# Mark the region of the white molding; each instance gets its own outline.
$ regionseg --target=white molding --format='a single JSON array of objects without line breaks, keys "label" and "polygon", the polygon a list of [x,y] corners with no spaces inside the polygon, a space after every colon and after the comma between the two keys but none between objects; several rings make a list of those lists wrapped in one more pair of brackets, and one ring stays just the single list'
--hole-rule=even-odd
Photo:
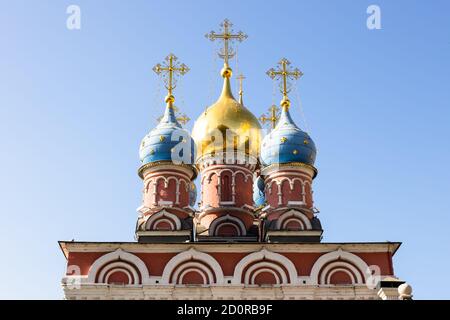
[{"label": "white molding", "polygon": [[288,218],[295,217],[299,218],[303,223],[306,228],[306,230],[310,230],[312,229],[312,225],[309,219],[305,214],[300,211],[294,210],[290,210],[286,212],[282,214],[281,214],[276,223],[276,227],[277,229],[281,229],[281,225],[282,227],[284,221]]},{"label": "white molding", "polygon": [[[183,276],[188,272],[194,271],[198,273],[198,269],[205,273],[200,273],[204,279],[205,280],[204,284],[210,284],[214,283],[214,276],[212,272],[204,265],[198,262],[188,262],[183,264],[175,270],[171,276],[172,279],[178,279],[178,276],[181,272],[180,279],[180,283],[176,283],[180,285],[182,284],[182,276]],[[206,281],[205,274],[209,277]]]},{"label": "white molding", "polygon": [[[139,300],[156,299],[172,299],[185,300],[200,299],[204,300],[219,299],[247,300],[266,299],[300,300],[311,299],[370,300],[381,299],[384,295],[378,295],[377,290],[369,289],[365,286],[344,286],[322,287],[310,285],[295,286],[287,285],[272,286],[270,287],[237,285],[233,286],[198,286],[194,288],[187,286],[161,286],[157,285],[149,286],[115,286],[100,284],[95,285],[82,285],[80,289],[71,289],[70,285],[64,286],[63,284],[65,298],[69,300],[103,299],[135,299]],[[393,293],[388,295],[394,297],[399,293],[395,294],[396,288],[392,288]]]},{"label": "white molding", "polygon": [[307,230],[307,228],[302,220],[296,217],[290,217],[283,220],[283,224],[281,225],[279,229],[281,230],[285,230],[290,231],[285,227],[291,222],[295,222],[299,224],[300,226],[300,231],[305,230]]},{"label": "white molding", "polygon": [[294,264],[286,257],[280,254],[264,249],[252,253],[242,258],[236,266],[234,272],[232,284],[240,284],[243,272],[245,267],[249,264],[256,261],[263,260],[265,257],[269,260],[275,261],[282,264],[286,269],[288,271],[291,284],[297,284],[298,278],[297,271]]},{"label": "white molding", "polygon": [[142,173],[144,183],[147,179],[149,179],[155,175],[162,174],[166,174],[183,176],[184,175],[189,180],[193,177],[194,173],[194,170],[188,167],[175,165],[166,164],[164,165],[160,165],[146,168]]},{"label": "white molding", "polygon": [[345,262],[345,260],[355,265],[364,276],[364,280],[362,279],[360,280],[364,282],[366,281],[368,266],[361,258],[354,254],[350,252],[344,251],[338,248],[338,250],[322,255],[314,264],[310,274],[311,280],[313,284],[319,284],[320,282],[318,276],[324,266],[329,263],[341,259]]},{"label": "white molding", "polygon": [[181,229],[181,222],[178,216],[165,210],[161,210],[161,211],[149,216],[145,222],[145,230],[148,231],[153,231],[148,229],[149,225],[150,227],[154,221],[162,217],[165,217],[172,220],[175,225],[175,230],[173,231],[177,231]]},{"label": "white molding", "polygon": [[[183,283],[183,279],[186,274],[190,272],[195,272],[199,274],[202,278],[203,282],[203,285],[207,285],[209,280],[207,280],[206,275],[198,271],[198,269],[192,268],[190,269],[186,269],[181,273],[179,281],[181,285]],[[209,273],[211,272],[208,269]]]},{"label": "white molding", "polygon": [[161,279],[162,284],[170,284],[170,277],[172,273],[180,264],[184,262],[192,259],[196,259],[204,262],[209,265],[215,274],[216,280],[216,284],[223,284],[224,280],[223,272],[218,262],[210,255],[203,252],[198,251],[193,248],[182,252],[172,258],[166,265],[163,272]]},{"label": "white molding", "polygon": [[[197,299],[208,300],[215,299],[246,300],[266,299],[301,300],[310,299],[371,300],[383,298],[377,294],[377,290],[369,289],[365,286],[344,286],[322,287],[309,285],[297,286],[283,285],[267,287],[238,285],[234,286],[198,286],[194,288],[187,286],[161,286],[157,285],[151,286],[113,286],[101,284],[95,285],[82,285],[80,289],[72,289],[68,286],[63,285],[65,298],[69,300],[104,299],[133,299],[142,300],[169,299],[188,300]],[[388,295],[395,297],[396,288],[392,288],[393,293]]]},{"label": "white molding", "polygon": [[[360,283],[355,277],[355,275],[347,269],[345,268],[336,268],[329,271],[328,270],[328,274],[326,278],[326,284],[330,284],[331,278],[335,272],[343,272],[347,274],[350,278],[352,282],[352,284],[359,283]],[[355,271],[357,272],[356,275],[359,275],[359,272]]]},{"label": "white molding", "polygon": [[[165,222],[169,224],[170,228],[170,230],[175,231],[177,230],[177,228],[173,221],[172,221],[167,218],[160,218],[162,219],[158,219],[155,223],[154,221],[153,226],[157,231],[157,227],[161,222]],[[148,230],[146,231],[150,231],[152,230]]]},{"label": "white molding", "polygon": [[233,200],[231,201],[219,201],[219,205],[235,205],[235,201]]},{"label": "white molding", "polygon": [[142,205],[135,210],[143,215],[150,211],[151,209],[145,206],[146,205]]},{"label": "white molding", "polygon": [[345,261],[335,261],[337,262],[332,262],[330,263],[321,270],[321,274],[319,282],[319,284],[330,284],[328,280],[332,277],[329,273],[334,271],[334,268],[341,269],[345,269],[349,270],[354,273],[354,276],[351,276],[352,280],[352,284],[364,284],[364,282],[361,276],[361,271],[351,264]]},{"label": "white molding", "polygon": [[311,180],[315,173],[313,169],[308,167],[290,166],[281,166],[283,167],[275,166],[268,166],[270,167],[263,168],[261,171],[261,175],[268,176],[270,176],[274,174],[286,174],[286,170],[287,172],[288,170],[291,175],[296,173],[295,170],[298,173],[302,173],[306,175],[307,175]]},{"label": "white molding", "polygon": [[289,200],[287,203],[287,205],[288,207],[293,206],[302,206],[307,204],[303,201],[297,201]]},{"label": "white molding", "polygon": [[144,262],[140,258],[134,255],[119,248],[113,252],[103,255],[96,260],[91,266],[88,273],[87,283],[95,283],[96,276],[100,268],[104,267],[104,266],[110,262],[118,260],[123,260],[128,262],[134,265],[139,271],[143,284],[149,283],[149,273],[147,268]]},{"label": "white molding", "polygon": [[216,207],[208,206],[206,207],[202,207],[200,211],[196,213],[197,217],[200,221],[206,216],[210,214],[212,213],[210,212],[216,213],[223,212],[227,212],[242,213],[248,215],[253,218],[255,218],[255,217],[254,213],[248,210],[242,208],[236,207]]},{"label": "white molding", "polygon": [[247,233],[246,227],[245,226],[241,219],[238,218],[228,214],[227,215],[214,219],[209,226],[209,234],[211,235],[215,235],[217,226],[224,222],[229,221],[235,222],[235,223],[240,230],[239,235],[244,237]]},{"label": "white molding", "polygon": [[158,206],[163,207],[167,206],[171,206],[173,205],[173,201],[161,200],[158,201]]},{"label": "white molding", "polygon": [[225,243],[217,243],[213,244],[205,243],[173,243],[169,244],[159,243],[145,244],[147,243],[125,242],[75,242],[69,241],[67,242],[60,242],[63,250],[67,257],[67,252],[110,252],[120,248],[128,252],[135,253],[182,252],[190,248],[194,248],[203,252],[212,252],[216,253],[225,252],[252,253],[265,248],[274,252],[305,253],[329,253],[340,249],[351,252],[372,253],[370,252],[393,253],[398,248],[399,243],[380,242],[366,243],[292,243],[288,244],[290,245],[273,243],[237,243],[230,247],[230,245]]},{"label": "white molding", "polygon": [[[185,235],[189,235],[191,234],[191,230],[186,230],[166,231],[161,231],[151,230],[149,231],[137,231],[136,233],[139,237],[144,236],[174,236]],[[165,252],[174,252],[170,250],[168,251]],[[139,252],[141,251],[137,251],[135,252]]]},{"label": "white molding", "polygon": [[[265,235],[272,236],[321,236],[323,232],[320,230],[305,230],[297,231],[279,230],[268,230]],[[284,251],[279,251],[282,252],[286,252]],[[306,251],[309,252],[311,251]]]},{"label": "white molding", "polygon": [[129,276],[129,283],[127,284],[133,284],[138,285],[139,283],[139,276],[137,272],[133,267],[126,263],[124,262],[118,261],[106,265],[100,272],[98,276],[99,281],[103,283],[107,283],[107,281],[112,272],[120,271],[127,271],[127,275]]},{"label": "white molding", "polygon": [[[280,280],[279,275],[277,275],[273,269],[267,268],[262,268],[253,272],[252,276],[249,282],[249,284],[255,285],[255,280],[257,276],[261,273],[266,272],[268,272],[272,274],[276,280],[276,285],[279,285],[283,282],[281,281]],[[285,276],[284,272],[280,274]],[[247,277],[247,274],[246,275]]]},{"label": "white molding", "polygon": [[277,284],[288,284],[288,281],[287,276],[285,272],[280,266],[273,262],[267,261],[262,261],[253,265],[246,270],[244,278],[244,284],[248,285],[250,284],[251,285],[256,284],[250,278],[251,275],[253,280],[256,276],[255,274],[253,277],[252,273],[259,268],[267,269],[271,270],[275,269],[280,275],[282,279],[279,279],[279,276],[275,274],[277,279]]}]

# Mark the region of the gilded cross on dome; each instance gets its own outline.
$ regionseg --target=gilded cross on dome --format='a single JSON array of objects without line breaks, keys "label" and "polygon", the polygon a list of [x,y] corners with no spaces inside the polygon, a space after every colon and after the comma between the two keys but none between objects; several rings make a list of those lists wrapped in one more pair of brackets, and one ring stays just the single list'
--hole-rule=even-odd
[{"label": "gilded cross on dome", "polygon": [[224,60],[224,64],[228,66],[228,62],[230,58],[231,58],[236,54],[231,46],[230,41],[231,43],[235,40],[241,42],[247,38],[248,36],[241,31],[234,34],[232,28],[233,24],[226,18],[221,25],[222,29],[221,33],[217,33],[214,31],[209,32],[211,33],[206,34],[206,38],[211,39],[209,40],[214,41],[217,39],[222,40],[224,45],[220,52],[219,51],[219,56]]},{"label": "gilded cross on dome", "polygon": [[290,85],[289,80],[292,79],[296,80],[304,74],[297,68],[293,69],[290,66],[290,62],[285,58],[280,60],[276,69],[272,68],[267,71],[267,75],[271,78],[276,80],[280,80],[280,88],[283,95],[283,99],[280,106],[289,108],[290,102],[287,95],[290,91]]},{"label": "gilded cross on dome", "polygon": [[187,73],[190,69],[183,63],[180,64],[177,60],[179,59],[172,53],[167,56],[162,64],[158,63],[158,64],[154,66],[153,71],[159,75],[162,75],[163,80],[165,84],[166,89],[168,90],[168,94],[166,98],[166,102],[174,102],[173,89],[175,89],[178,75],[183,75]]},{"label": "gilded cross on dome", "polygon": [[271,124],[271,128],[274,129],[279,118],[280,114],[279,108],[275,105],[273,105],[269,108],[269,112],[268,115],[264,114],[260,116],[259,120],[264,124],[267,122],[270,122]]}]

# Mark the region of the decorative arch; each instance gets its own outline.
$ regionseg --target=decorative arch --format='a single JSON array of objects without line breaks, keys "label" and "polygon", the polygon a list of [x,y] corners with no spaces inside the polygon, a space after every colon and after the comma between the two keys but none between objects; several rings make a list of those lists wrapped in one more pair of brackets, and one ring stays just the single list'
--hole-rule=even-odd
[{"label": "decorative arch", "polygon": [[140,258],[135,255],[122,250],[119,248],[115,251],[104,255],[98,258],[89,269],[87,283],[96,283],[97,276],[106,276],[107,272],[111,272],[114,268],[127,271],[128,273],[133,275],[133,283],[129,283],[136,285],[140,283],[145,284],[149,283],[149,273],[146,265]]},{"label": "decorative arch", "polygon": [[271,274],[274,278],[276,283],[274,284],[288,284],[289,282],[286,274],[282,267],[275,263],[271,261],[260,261],[251,265],[245,272],[244,280],[244,284],[249,285],[253,285],[257,284],[256,279],[257,276],[262,273],[267,273]]},{"label": "decorative arch", "polygon": [[273,184],[275,183],[278,188],[278,184],[276,180],[272,180],[268,182],[267,182],[265,187],[267,188],[265,188],[268,192],[268,194],[271,194],[272,192]]},{"label": "decorative arch", "polygon": [[222,225],[226,223],[226,224],[235,226],[237,230],[238,234],[238,236],[245,236],[247,232],[246,228],[244,224],[241,219],[238,218],[228,214],[224,216],[222,216],[213,220],[209,227],[209,234],[212,235],[216,235],[218,228]]},{"label": "decorative arch", "polygon": [[211,171],[206,174],[202,176],[201,181],[202,186],[205,179],[207,179],[208,183],[210,183],[212,179],[212,176],[215,175],[218,177],[218,175],[216,171]]},{"label": "decorative arch", "polygon": [[[360,274],[357,269],[356,271],[354,266],[346,264],[345,266],[345,264],[340,267],[337,265],[330,266],[330,269],[325,272],[325,269],[321,277],[321,283],[328,284],[334,284],[332,280],[332,277],[336,274],[340,273],[345,274],[350,281],[351,282],[347,284],[355,284],[362,283],[361,274]],[[346,284],[348,283],[343,283]]]},{"label": "decorative arch", "polygon": [[224,284],[224,276],[220,265],[211,255],[198,251],[193,248],[190,249],[180,253],[173,257],[165,266],[161,280],[161,284],[169,284],[173,283],[172,279],[176,276],[180,275],[182,280],[184,275],[195,270],[208,279],[208,284]]},{"label": "decorative arch", "polygon": [[245,172],[242,170],[237,170],[233,173],[236,178],[238,174],[242,174],[242,175],[244,178],[244,182],[248,182],[248,180],[253,178],[253,175]]},{"label": "decorative arch", "polygon": [[295,218],[299,220],[304,228],[304,230],[310,230],[312,229],[312,225],[310,220],[309,219],[305,214],[300,211],[295,210],[291,210],[282,214],[278,219],[276,223],[276,229],[281,230],[285,229],[285,227],[287,223],[290,219]]},{"label": "decorative arch", "polygon": [[347,274],[351,275],[352,284],[363,284],[366,282],[369,268],[365,261],[353,253],[340,249],[323,255],[314,263],[311,272],[310,277],[313,284],[320,285],[330,284],[330,279],[334,272],[341,271],[344,269]]},{"label": "decorative arch", "polygon": [[[264,249],[261,250],[250,254],[246,256],[236,265],[232,282],[234,284],[241,284],[243,275],[244,275],[244,284],[252,284],[251,279],[255,279],[254,272],[262,268],[268,268],[279,273],[280,284],[297,284],[298,280],[297,271],[293,262],[283,255]],[[284,267],[284,271],[280,265]]]},{"label": "decorative arch", "polygon": [[[233,174],[231,170],[222,170],[221,172],[220,170],[219,181],[219,186],[218,184],[219,189],[220,201],[233,201],[234,203],[234,185],[235,183]],[[230,173],[227,172],[230,171]]]},{"label": "decorative arch", "polygon": [[139,275],[135,268],[128,263],[120,261],[116,261],[108,264],[103,267],[99,272],[96,281],[100,283],[109,283],[110,276],[114,276],[114,274],[120,273],[125,274],[128,280],[125,284],[129,284],[129,285],[133,284],[137,285],[140,281]]},{"label": "decorative arch", "polygon": [[171,226],[172,227],[172,231],[180,230],[181,228],[181,223],[180,219],[176,215],[164,210],[161,211],[148,217],[146,222],[145,223],[145,230],[154,230],[154,227],[162,220],[167,221]]}]

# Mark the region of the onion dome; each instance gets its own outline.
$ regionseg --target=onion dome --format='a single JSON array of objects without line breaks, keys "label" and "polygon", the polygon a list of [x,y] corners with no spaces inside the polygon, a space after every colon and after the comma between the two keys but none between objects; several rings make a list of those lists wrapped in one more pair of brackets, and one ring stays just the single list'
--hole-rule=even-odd
[{"label": "onion dome", "polygon": [[266,202],[264,189],[265,189],[264,179],[260,176],[254,181],[253,188],[253,198],[255,205],[256,208],[264,206]]},{"label": "onion dome", "polygon": [[261,139],[261,126],[257,118],[245,107],[233,98],[230,86],[231,69],[226,64],[222,70],[222,75],[224,82],[222,92],[218,100],[204,111],[196,121],[193,129],[192,134],[197,146],[197,158],[207,155],[213,155],[226,150],[231,144],[235,150],[241,151],[258,159]]},{"label": "onion dome", "polygon": [[152,70],[159,75],[164,74],[163,79],[165,83],[168,93],[165,99],[166,105],[165,112],[158,125],[144,137],[141,143],[139,152],[142,165],[139,171],[140,176],[142,170],[150,164],[161,162],[171,162],[174,164],[192,164],[195,157],[195,144],[188,131],[182,128],[176,117],[174,104],[175,98],[172,93],[176,85],[175,75],[183,75],[189,71],[189,68],[184,64],[177,62],[177,57],[170,53],[162,64],[158,63]]},{"label": "onion dome", "polygon": [[195,144],[188,131],[182,128],[175,115],[173,102],[168,100],[165,113],[157,127],[150,131],[142,140],[139,153],[142,165],[155,162],[166,161],[176,161],[188,164],[192,164],[195,157]]},{"label": "onion dome", "polygon": [[316,148],[314,143],[308,134],[300,129],[294,122],[289,113],[289,101],[284,99],[283,98],[282,104],[284,103],[280,117],[276,126],[269,134],[264,137],[261,149],[261,162],[266,166],[274,164],[301,163],[313,166],[316,158]]}]

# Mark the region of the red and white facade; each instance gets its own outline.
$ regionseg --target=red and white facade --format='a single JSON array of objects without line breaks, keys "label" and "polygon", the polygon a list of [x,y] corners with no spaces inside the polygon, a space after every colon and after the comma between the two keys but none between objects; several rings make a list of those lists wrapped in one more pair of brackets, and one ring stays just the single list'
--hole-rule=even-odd
[{"label": "red and white facade", "polygon": [[[212,151],[205,152],[195,159],[195,164],[180,164],[168,159],[173,151],[167,131],[178,127],[172,105],[174,98],[168,94],[164,126],[158,127],[142,142],[143,158],[149,160],[138,170],[143,182],[142,199],[135,231],[136,242],[85,242],[61,241],[60,246],[67,261],[67,269],[62,281],[65,299],[341,299],[411,299],[411,288],[395,276],[392,259],[401,243],[395,242],[365,243],[321,243],[323,231],[313,202],[313,182],[317,172],[312,161],[295,162],[302,158],[292,157],[281,163],[262,165],[259,144],[260,124],[251,112],[233,98],[229,81],[231,70],[226,64],[222,72],[224,79],[223,93],[217,102],[203,113],[201,125],[197,126],[196,144],[201,146],[210,137],[201,134],[218,118],[221,122],[213,126],[241,133],[246,144],[251,138],[258,142],[257,148],[243,148],[243,152],[219,146]],[[276,142],[294,145],[296,149],[284,149],[287,156],[301,154],[309,141],[280,137]],[[201,188],[197,207],[194,180],[198,177]],[[249,134],[253,128],[256,135]],[[163,156],[155,160],[154,155]]]},{"label": "red and white facade", "polygon": [[162,163],[141,168],[140,175],[143,180],[143,200],[136,228],[137,242],[59,242],[67,261],[67,272],[62,281],[66,299],[399,299],[398,286],[403,283],[394,276],[392,257],[401,244],[394,242],[372,243],[320,243],[322,231],[313,209],[312,182],[316,172],[312,166],[296,164],[265,168],[259,173],[264,176],[267,207],[255,209],[253,205],[252,188],[257,166],[245,163],[226,163],[210,158],[198,161],[198,167],[202,189],[199,209],[195,210],[188,204],[191,182],[197,170],[190,166]]}]

